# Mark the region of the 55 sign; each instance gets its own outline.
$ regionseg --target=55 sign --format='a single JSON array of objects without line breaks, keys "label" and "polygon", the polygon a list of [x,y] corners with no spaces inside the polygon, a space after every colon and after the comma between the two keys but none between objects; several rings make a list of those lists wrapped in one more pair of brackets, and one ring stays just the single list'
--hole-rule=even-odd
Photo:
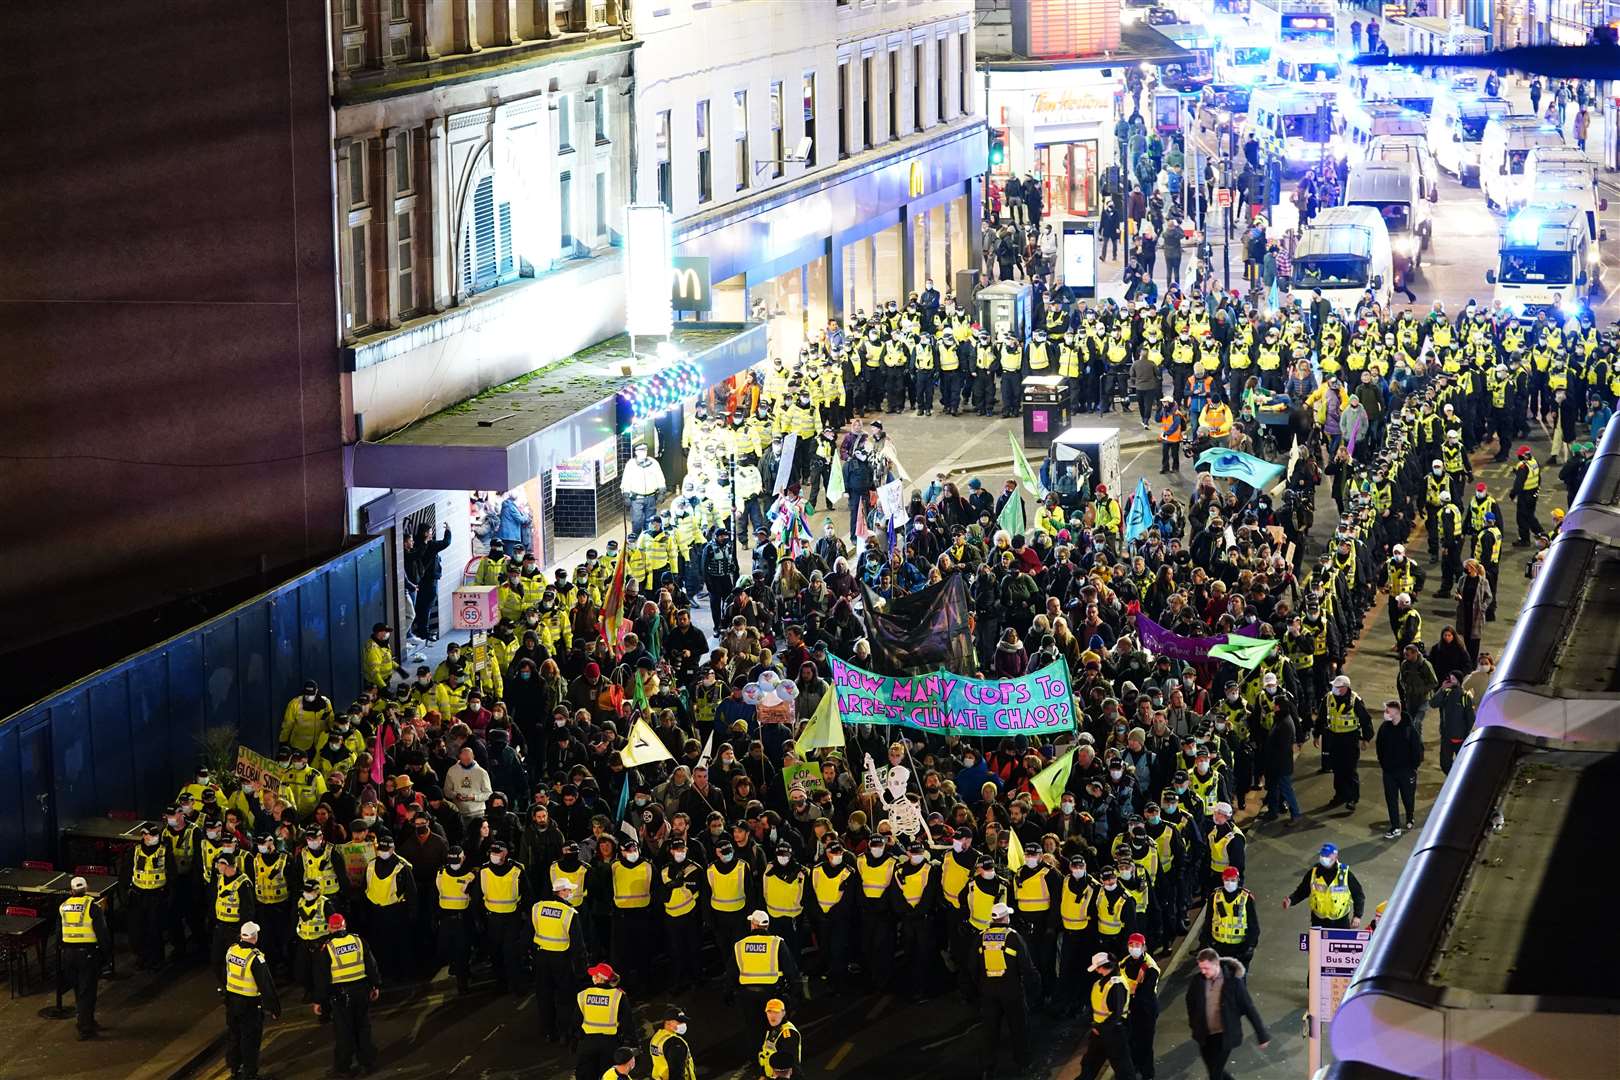
[{"label": "55 sign", "polygon": [[697,312],[709,310],[712,306],[710,268],[709,257],[675,257],[671,259],[672,267],[671,302],[673,310]]}]

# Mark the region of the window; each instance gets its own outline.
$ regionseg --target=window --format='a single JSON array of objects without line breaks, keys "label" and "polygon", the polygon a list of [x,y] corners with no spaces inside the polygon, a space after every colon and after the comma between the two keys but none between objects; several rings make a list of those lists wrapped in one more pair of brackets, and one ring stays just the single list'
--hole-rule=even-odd
[{"label": "window", "polygon": [[493,177],[485,176],[475,186],[469,214],[463,227],[462,240],[462,291],[464,295],[471,295],[504,283],[516,277],[519,269],[513,243],[513,212],[510,202],[495,202]]},{"label": "window", "polygon": [[342,15],[344,28],[354,28],[361,26],[360,0],[342,0]]},{"label": "window", "polygon": [[735,191],[747,190],[750,182],[751,164],[749,156],[749,145],[747,91],[735,91],[734,96],[734,115],[733,119],[734,145],[736,164]]},{"label": "window", "polygon": [[559,210],[561,246],[565,256],[571,256],[574,242],[573,230],[572,185],[572,173],[564,171],[559,176]]},{"label": "window", "polygon": [[351,142],[349,150],[349,191],[351,207],[366,206],[369,202],[367,183],[367,164],[368,140],[358,139]]},{"label": "window", "polygon": [[361,224],[350,228],[351,287],[350,310],[350,327],[356,329],[369,326],[367,236],[368,226]]},{"label": "window", "polygon": [[395,193],[401,195],[406,194],[413,190],[412,154],[412,132],[403,130],[397,136],[394,143]]},{"label": "window", "polygon": [[608,233],[608,177],[605,170],[600,170],[596,173],[595,182],[595,211],[596,237],[601,240],[606,238]]},{"label": "window", "polygon": [[913,111],[913,130],[919,132],[924,128],[923,92],[924,74],[924,45],[916,42],[913,46],[912,99]]},{"label": "window", "polygon": [[[899,108],[900,64],[899,51],[892,48],[888,54],[888,133],[891,140],[899,139],[900,128],[898,108]],[[868,145],[872,144],[869,136]]]},{"label": "window", "polygon": [[395,35],[390,38],[389,51],[391,58],[398,60],[408,58],[410,43],[409,33]]},{"label": "window", "polygon": [[363,39],[344,43],[343,62],[346,69],[358,69],[365,66],[365,53]]},{"label": "window", "polygon": [[[814,167],[818,158],[819,150],[816,135],[816,76],[812,73],[803,77],[803,109],[804,135],[810,139],[810,151],[806,165],[807,169]],[[845,69],[840,65],[841,72]]]},{"label": "window", "polygon": [[605,92],[601,89],[593,91],[592,99],[595,129],[595,140],[599,145],[608,142],[608,129]]},{"label": "window", "polygon": [[397,314],[407,314],[415,310],[414,277],[414,243],[411,213],[403,212],[396,216],[397,279],[398,309]]},{"label": "window", "polygon": [[959,112],[965,116],[973,112],[973,99],[970,80],[974,67],[971,51],[971,35],[963,31],[959,36]]},{"label": "window", "polygon": [[849,107],[849,66],[847,62],[843,62],[838,65],[838,154],[841,159],[848,157],[848,121],[847,114]]},{"label": "window", "polygon": [[557,98],[557,128],[558,148],[559,152],[567,151],[572,149],[573,125],[571,96],[567,94],[560,94]]},{"label": "window", "polygon": [[389,4],[390,18],[391,21],[404,21],[407,17],[406,4],[406,0],[390,0]]},{"label": "window", "polygon": [[771,173],[772,178],[780,178],[784,173],[785,146],[783,124],[783,96],[784,90],[782,82],[775,82],[771,84],[770,109],[771,145],[772,164]]},{"label": "window", "polygon": [[698,203],[705,203],[712,200],[712,184],[710,122],[710,101],[704,100],[696,104],[696,122],[698,161]]},{"label": "window", "polygon": [[672,180],[670,143],[671,131],[671,111],[665,110],[657,113],[656,143],[655,147],[656,159],[658,200],[668,209],[672,209]]},{"label": "window", "polygon": [[862,57],[862,118],[863,122],[861,150],[869,148],[873,145],[873,121],[874,61],[871,55]]},{"label": "window", "polygon": [[935,38],[935,47],[937,100],[936,105],[936,122],[943,122],[949,114],[947,103],[947,78],[945,44],[944,38]]}]

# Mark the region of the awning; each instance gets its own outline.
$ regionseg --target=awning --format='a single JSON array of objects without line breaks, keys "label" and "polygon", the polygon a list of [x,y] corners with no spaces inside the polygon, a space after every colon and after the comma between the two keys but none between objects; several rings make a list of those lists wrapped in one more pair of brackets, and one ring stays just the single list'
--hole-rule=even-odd
[{"label": "awning", "polygon": [[[357,443],[352,449],[351,484],[360,487],[507,491],[616,434],[620,423],[618,393],[634,379],[615,372],[616,363],[631,357],[628,338],[621,334],[570,357],[493,388],[414,423],[378,441]],[[703,373],[706,386],[712,386],[766,359],[767,339],[764,324],[678,323],[671,340]]]}]

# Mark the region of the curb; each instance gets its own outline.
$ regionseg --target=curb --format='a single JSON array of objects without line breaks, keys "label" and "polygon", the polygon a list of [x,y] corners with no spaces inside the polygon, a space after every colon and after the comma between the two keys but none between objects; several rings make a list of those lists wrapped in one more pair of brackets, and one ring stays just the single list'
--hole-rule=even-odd
[{"label": "curb", "polygon": [[[976,472],[1004,466],[1010,469],[1013,464],[1013,458],[1009,455],[955,463],[946,471],[948,476]],[[1158,445],[1158,439],[1144,437],[1122,438],[1120,445],[1121,452],[1131,449],[1135,449]]]}]

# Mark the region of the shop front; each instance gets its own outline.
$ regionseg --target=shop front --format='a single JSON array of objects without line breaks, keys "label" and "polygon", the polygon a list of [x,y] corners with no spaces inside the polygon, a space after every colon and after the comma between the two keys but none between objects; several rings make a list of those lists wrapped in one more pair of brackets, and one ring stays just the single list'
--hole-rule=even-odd
[{"label": "shop front", "polygon": [[823,173],[676,224],[675,258],[706,261],[711,303],[691,313],[700,318],[759,321],[767,326],[768,356],[790,357],[829,324],[920,290],[932,279],[941,292],[949,292],[959,273],[976,269],[981,196],[979,189],[986,151],[983,124],[966,123],[898,152]]},{"label": "shop front", "polygon": [[1013,176],[1036,175],[1042,184],[1043,214],[1064,217],[1098,217],[1101,212],[1101,181],[1107,170],[1119,158],[1112,129],[1117,119],[1116,96],[1124,87],[1124,64],[1108,68],[990,70],[988,99],[993,123],[1004,129],[1007,151],[1002,167],[991,175],[998,184]]},{"label": "shop front", "polygon": [[[642,355],[634,357],[623,334],[407,426],[382,441],[358,443],[348,449],[355,534],[386,537],[393,579],[391,617],[402,622],[414,606],[405,589],[407,540],[426,531],[436,544],[448,531],[449,543],[439,554],[443,569],[438,592],[439,611],[448,611],[449,593],[470,574],[492,539],[523,542],[543,567],[572,569],[599,537],[621,530],[626,508],[619,486],[634,443],[646,444],[673,491],[687,472],[681,431],[692,409],[701,400],[719,407],[746,387],[749,370],[766,359],[767,328],[755,323],[678,323],[662,358],[641,341]],[[428,637],[442,629],[441,620],[423,619],[418,624]]]}]

